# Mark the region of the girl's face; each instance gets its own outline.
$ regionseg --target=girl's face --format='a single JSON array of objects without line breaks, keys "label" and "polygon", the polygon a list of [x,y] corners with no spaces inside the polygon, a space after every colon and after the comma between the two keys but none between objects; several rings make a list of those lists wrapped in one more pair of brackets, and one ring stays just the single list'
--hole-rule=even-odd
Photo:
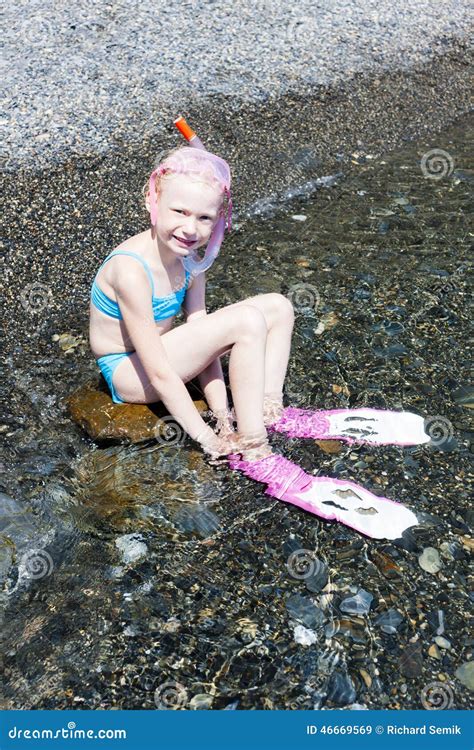
[{"label": "girl's face", "polygon": [[181,256],[187,256],[194,250],[206,244],[219,217],[222,206],[222,194],[218,187],[201,180],[191,178],[182,174],[171,174],[160,181],[161,189],[157,197],[157,221],[156,228],[158,240],[165,244],[175,254]]}]

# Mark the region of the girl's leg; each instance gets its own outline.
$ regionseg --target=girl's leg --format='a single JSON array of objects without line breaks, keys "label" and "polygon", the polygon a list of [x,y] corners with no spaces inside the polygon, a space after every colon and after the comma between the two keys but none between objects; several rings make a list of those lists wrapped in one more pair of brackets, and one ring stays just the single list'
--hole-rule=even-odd
[{"label": "girl's leg", "polygon": [[277,422],[283,411],[283,386],[286,375],[291,347],[292,335],[294,323],[294,312],[293,307],[289,299],[278,293],[269,293],[248,298],[228,307],[233,308],[243,305],[251,305],[260,310],[264,316],[268,330],[265,360],[265,374],[263,416],[265,425],[270,425]]},{"label": "girl's leg", "polygon": [[[244,437],[266,434],[263,418],[263,404],[267,326],[262,312],[251,305],[239,305],[238,309],[231,306],[183,324],[161,335],[162,342],[171,365],[184,382],[188,382],[203,370],[217,357],[230,350],[229,376],[239,433]],[[153,389],[147,379],[137,355],[133,354],[120,362],[114,373],[113,383],[121,398],[128,403],[151,403],[160,399],[160,394]]]},{"label": "girl's leg", "polygon": [[290,354],[294,321],[294,312],[292,304],[289,299],[278,293],[267,293],[248,298],[223,308],[231,310],[244,305],[250,305],[260,310],[264,317],[268,331],[265,358],[265,369],[264,390],[266,394],[275,393],[282,393],[285,378]]}]

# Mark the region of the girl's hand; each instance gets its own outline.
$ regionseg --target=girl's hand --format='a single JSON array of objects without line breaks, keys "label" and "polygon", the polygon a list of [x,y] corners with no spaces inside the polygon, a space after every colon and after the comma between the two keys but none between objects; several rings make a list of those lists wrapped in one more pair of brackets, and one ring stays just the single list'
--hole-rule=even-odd
[{"label": "girl's hand", "polygon": [[230,433],[224,436],[220,434],[216,434],[211,427],[207,427],[196,439],[200,444],[204,452],[208,454],[212,459],[216,459],[221,456],[226,456],[235,451],[235,446],[234,439],[235,433]]}]

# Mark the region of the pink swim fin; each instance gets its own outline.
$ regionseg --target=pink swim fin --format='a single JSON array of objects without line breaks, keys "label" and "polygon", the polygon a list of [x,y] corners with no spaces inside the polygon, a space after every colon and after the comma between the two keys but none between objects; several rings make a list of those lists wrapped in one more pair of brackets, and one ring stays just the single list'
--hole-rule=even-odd
[{"label": "pink swim fin", "polygon": [[241,460],[238,455],[233,454],[228,457],[230,467],[241,471],[248,477],[267,484],[266,494],[304,509],[326,520],[336,520],[369,537],[380,539],[398,539],[407,528],[419,524],[414,513],[403,505],[383,497],[377,496],[360,486],[350,481],[333,479],[328,477],[313,477],[292,462],[278,454],[273,454],[266,458],[250,462]]},{"label": "pink swim fin", "polygon": [[400,412],[368,408],[340,409],[325,411],[314,411],[291,407],[286,407],[279,419],[268,427],[269,431],[285,433],[289,437],[342,440],[350,444],[359,443],[363,444],[408,446],[430,442],[430,435],[426,433],[424,427],[425,421],[423,417],[409,412]]}]

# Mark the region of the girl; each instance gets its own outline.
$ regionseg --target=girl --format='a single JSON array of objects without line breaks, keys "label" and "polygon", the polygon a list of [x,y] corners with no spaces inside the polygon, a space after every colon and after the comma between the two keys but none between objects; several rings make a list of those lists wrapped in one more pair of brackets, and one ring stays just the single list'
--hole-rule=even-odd
[{"label": "girl", "polygon": [[[205,273],[196,268],[192,273],[186,268],[197,250],[206,246],[224,212],[225,196],[230,200],[230,172],[226,162],[212,154],[186,146],[172,151],[158,163],[151,177],[145,201],[152,220],[152,227],[124,241],[101,265],[93,283],[90,310],[90,346],[116,403],[151,403],[161,400],[182,428],[212,456],[226,455],[238,449],[248,461],[271,455],[264,427],[278,417],[282,409],[282,391],[290,352],[294,315],[290,301],[279,293],[261,294],[224,307],[208,315],[205,300]],[[209,407],[218,419],[218,435],[204,422],[184,385],[197,375]],[[230,353],[229,377],[238,433],[233,433],[220,357]],[[173,328],[174,318],[183,305],[186,323]]]}]

